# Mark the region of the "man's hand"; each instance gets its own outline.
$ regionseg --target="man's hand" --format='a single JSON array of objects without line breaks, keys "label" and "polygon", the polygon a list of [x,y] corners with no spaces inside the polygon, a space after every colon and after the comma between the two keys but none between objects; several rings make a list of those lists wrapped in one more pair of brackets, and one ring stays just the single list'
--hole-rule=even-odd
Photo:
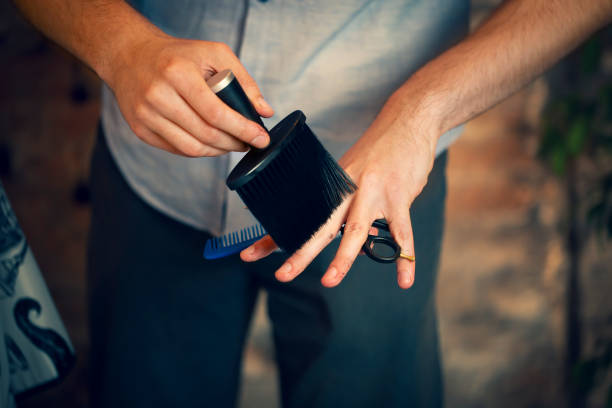
[{"label": "man's hand", "polygon": [[224,44],[204,41],[178,39],[165,34],[122,0],[14,0],[16,4],[33,24],[92,68],[113,90],[123,114],[134,133],[146,143],[174,153],[192,157],[220,155],[229,151],[245,151],[248,144],[261,148],[269,144],[269,137],[259,125],[246,119],[223,103],[206,85],[206,79],[218,71],[231,69],[259,114],[266,118],[274,113],[263,99],[256,84],[229,47]]},{"label": "man's hand", "polygon": [[[408,113],[402,102],[405,98],[398,92],[386,104],[372,125],[338,162],[358,186],[358,190],[344,201],[314,236],[289,258],[276,272],[276,279],[285,282],[292,280],[304,270],[312,261],[336,236],[342,224],[346,223],[339,249],[321,281],[324,286],[331,287],[338,285],[347,273],[355,259],[360,252],[375,219],[385,218],[389,225],[391,234],[406,255],[414,255],[414,244],[409,210],[412,203],[424,187],[433,164],[436,142],[440,132],[425,115],[415,111]],[[266,256],[277,248],[270,236],[266,236],[241,253],[242,260],[254,261]],[[415,272],[415,262],[400,258],[396,261],[398,283],[401,288],[410,288],[414,282]]]},{"label": "man's hand", "polygon": [[221,155],[230,151],[247,151],[247,143],[261,149],[269,143],[269,137],[264,129],[228,107],[207,87],[205,80],[217,72],[227,68],[232,70],[259,114],[268,118],[274,112],[264,100],[256,84],[229,47],[221,43],[178,39],[163,35],[153,35],[144,42],[132,44],[119,52],[110,65],[109,73],[105,79],[114,92],[124,116],[134,133],[146,143],[173,153],[193,157]]},{"label": "man's hand", "polygon": [[[280,281],[289,281],[299,274],[335,236],[341,224],[346,220],[345,232],[338,251],[322,280],[325,286],[336,286],[346,274],[364,242],[372,221],[377,218],[386,218],[393,236],[406,255],[413,255],[413,241],[409,207],[424,186],[433,163],[435,147],[438,136],[484,111],[519,89],[557,61],[597,29],[612,21],[612,2],[608,0],[592,0],[585,2],[570,0],[508,0],[503,3],[484,24],[466,39],[428,63],[407,80],[385,105],[379,116],[358,142],[341,158],[340,163],[359,186],[358,191],[341,205],[323,227],[275,273]],[[276,248],[271,238],[265,237],[241,253],[242,260],[253,261],[265,256]],[[398,284],[405,289],[414,282],[414,265],[405,259],[397,259]]]}]

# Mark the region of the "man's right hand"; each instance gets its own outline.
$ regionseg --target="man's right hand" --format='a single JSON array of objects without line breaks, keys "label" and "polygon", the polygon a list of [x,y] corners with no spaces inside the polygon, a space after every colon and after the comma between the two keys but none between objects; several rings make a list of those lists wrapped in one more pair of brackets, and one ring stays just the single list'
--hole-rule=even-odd
[{"label": "man's right hand", "polygon": [[124,117],[135,134],[146,143],[173,153],[190,157],[217,156],[232,151],[246,151],[249,145],[261,148],[269,144],[269,137],[263,128],[242,116],[223,103],[207,86],[206,80],[215,73],[227,68],[232,70],[256,109],[261,116],[270,117],[274,111],[264,100],[255,82],[229,47],[222,43],[179,39],[163,35],[156,35],[141,43],[131,45],[119,51],[111,61],[105,80],[114,92]]},{"label": "man's right hand", "polygon": [[206,79],[219,71],[230,68],[259,114],[265,117],[272,116],[273,110],[264,100],[255,82],[229,47],[221,43],[180,39],[168,35],[155,26],[123,0],[13,0],[26,17],[45,34],[71,52],[94,70],[112,89],[118,101],[120,109],[134,133],[146,143],[173,153],[191,157],[216,156],[232,151],[245,151],[249,145],[261,148],[269,144],[269,136],[259,125],[246,119],[223,103],[206,85]]}]

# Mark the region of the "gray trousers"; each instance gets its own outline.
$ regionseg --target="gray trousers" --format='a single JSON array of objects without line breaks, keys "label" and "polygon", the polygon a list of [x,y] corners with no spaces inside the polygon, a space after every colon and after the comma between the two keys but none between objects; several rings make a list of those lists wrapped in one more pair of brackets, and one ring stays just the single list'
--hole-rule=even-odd
[{"label": "gray trousers", "polygon": [[109,153],[104,138],[100,135],[93,155],[91,181],[93,201],[88,263],[91,351],[91,399],[93,408],[216,407],[235,407],[244,344],[258,291],[266,289],[276,355],[280,374],[281,398],[284,407],[441,407],[443,396],[434,292],[443,230],[446,154],[437,159],[426,187],[411,208],[417,259],[415,285],[407,291],[397,288],[395,264],[379,264],[361,255],[341,284],[332,289],[322,287],[319,280],[337,250],[338,240],[325,249],[309,268],[290,284],[276,282],[273,273],[286,256],[279,253],[253,264],[242,263],[237,255],[211,262],[202,258],[203,246],[209,235],[173,220],[147,205],[127,185]]}]

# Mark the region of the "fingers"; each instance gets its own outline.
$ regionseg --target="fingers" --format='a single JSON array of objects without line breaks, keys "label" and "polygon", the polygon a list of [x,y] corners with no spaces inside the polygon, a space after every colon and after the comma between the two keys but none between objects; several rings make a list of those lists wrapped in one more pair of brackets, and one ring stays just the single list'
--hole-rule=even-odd
[{"label": "fingers", "polygon": [[343,236],[338,250],[328,269],[322,278],[321,283],[327,287],[333,287],[339,284],[346,275],[351,267],[354,261],[359,254],[371,228],[371,224],[375,218],[368,209],[368,206],[361,205],[359,201],[356,201],[350,212],[344,228]]},{"label": "fingers", "polygon": [[261,93],[255,82],[229,47],[221,43],[170,39],[151,42],[133,55],[139,62],[130,65],[130,69],[119,69],[113,77],[112,87],[121,109],[133,130],[142,140],[152,145],[175,153],[193,157],[221,155],[229,151],[246,151],[249,145],[261,148],[269,144],[269,135],[260,125],[247,119],[223,103],[208,87],[205,80],[206,73],[213,73],[218,69],[231,68],[257,110],[263,116],[271,116],[274,112],[261,97]]},{"label": "fingers", "polygon": [[177,155],[182,155],[184,154],[170,144],[160,136],[156,134],[148,129],[143,127],[138,133],[139,138],[146,143],[150,145]]},{"label": "fingers", "polygon": [[312,238],[286,260],[284,264],[275,272],[276,279],[282,282],[287,282],[292,280],[302,272],[316,257],[337,235],[351,200],[349,198],[342,203],[334,212],[328,221],[314,234]]},{"label": "fingers", "polygon": [[156,110],[163,116],[181,128],[204,144],[220,150],[229,151],[247,151],[247,144],[222,131],[207,124],[185,101],[174,89],[169,86],[160,85],[156,96],[150,97],[156,99],[152,102],[152,107]]},{"label": "fingers", "polygon": [[193,65],[176,72],[172,71],[167,74],[169,79],[180,95],[203,120],[212,127],[220,130],[244,142],[259,148],[267,146],[269,142],[269,136],[263,128],[254,122],[247,119],[237,112],[230,108],[215,95],[206,84],[202,75]]},{"label": "fingers", "polygon": [[[345,224],[343,237],[336,255],[321,280],[322,285],[328,287],[337,286],[347,274],[357,256],[363,254],[362,247],[367,238],[368,234],[376,235],[379,230],[371,226],[376,217],[370,216],[366,206],[359,206],[355,203]],[[339,208],[325,225],[301,248],[288,258],[282,266],[275,273],[276,278],[282,282],[289,282],[299,275],[336,236],[342,222],[341,215],[347,210]],[[402,254],[414,256],[414,243],[410,216],[408,211],[389,217],[388,223],[391,234],[400,247]],[[271,237],[267,235],[240,253],[242,261],[252,262],[266,257],[278,248]],[[403,289],[408,289],[414,284],[415,274],[415,262],[401,257],[396,260],[397,276],[398,285]]]},{"label": "fingers", "polygon": [[[399,211],[392,216],[388,221],[389,227],[391,234],[400,247],[403,255],[415,256],[413,234],[409,211],[399,208]],[[399,257],[396,261],[397,275],[398,285],[403,289],[408,289],[414,284],[415,274],[415,261]]]},{"label": "fingers", "polygon": [[132,129],[143,140],[147,142],[160,143],[158,137],[162,137],[165,142],[163,145],[171,145],[174,151],[180,154],[191,157],[216,156],[227,153],[227,151],[215,148],[204,144],[175,124],[162,116],[157,112],[151,108],[144,105],[140,105],[136,113],[138,121],[143,125]]},{"label": "fingers", "polygon": [[[278,247],[270,235],[267,235],[258,241],[254,243],[240,252],[240,257],[243,261],[248,262],[252,262],[257,261],[269,255],[274,251],[278,250]],[[370,227],[369,234],[372,235],[378,235],[378,228]],[[364,255],[364,252],[360,250],[358,255]]]},{"label": "fingers", "polygon": [[269,255],[273,252],[278,249],[278,247],[270,236],[267,235],[262,238],[254,243],[250,246],[242,251],[241,250],[240,256],[243,261],[250,262],[256,261],[265,257]]}]

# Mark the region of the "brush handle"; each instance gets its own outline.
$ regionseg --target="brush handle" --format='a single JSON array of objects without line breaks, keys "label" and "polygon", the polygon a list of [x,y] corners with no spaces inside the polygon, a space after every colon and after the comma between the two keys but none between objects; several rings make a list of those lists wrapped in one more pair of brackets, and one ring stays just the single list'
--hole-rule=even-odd
[{"label": "brush handle", "polygon": [[216,95],[225,103],[230,107],[248,119],[254,121],[267,130],[255,108],[253,106],[231,70],[227,69],[217,73],[207,80],[207,84]]}]

